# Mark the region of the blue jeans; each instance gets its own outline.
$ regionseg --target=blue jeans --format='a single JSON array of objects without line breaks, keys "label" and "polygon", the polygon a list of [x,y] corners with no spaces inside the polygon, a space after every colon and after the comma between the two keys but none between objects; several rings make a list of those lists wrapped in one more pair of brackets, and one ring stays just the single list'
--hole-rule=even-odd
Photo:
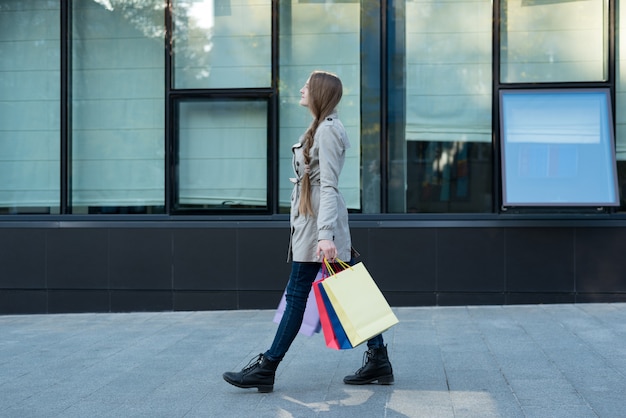
[{"label": "blue jeans", "polygon": [[[307,299],[313,283],[321,267],[321,263],[309,262],[293,262],[290,276],[286,291],[286,307],[271,347],[264,355],[267,358],[272,361],[281,361],[297,335],[301,326],[303,320]],[[382,334],[374,337],[367,342],[368,348],[379,348],[384,346],[384,342]]]}]

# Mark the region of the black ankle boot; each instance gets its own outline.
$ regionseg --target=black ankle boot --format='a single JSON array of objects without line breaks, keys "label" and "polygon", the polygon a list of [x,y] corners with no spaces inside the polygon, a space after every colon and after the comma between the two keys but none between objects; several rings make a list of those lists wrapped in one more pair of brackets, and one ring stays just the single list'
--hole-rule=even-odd
[{"label": "black ankle boot", "polygon": [[368,384],[378,380],[378,384],[389,385],[394,383],[393,369],[389,360],[386,346],[379,348],[369,349],[365,352],[364,357],[363,365],[354,375],[346,376],[344,379],[344,383],[354,385],[359,385]]},{"label": "black ankle boot", "polygon": [[248,365],[239,372],[227,372],[223,374],[224,380],[233,385],[242,388],[257,388],[259,392],[264,393],[272,392],[275,378],[275,373],[280,361],[272,361],[264,357],[262,353],[256,358],[252,359]]}]

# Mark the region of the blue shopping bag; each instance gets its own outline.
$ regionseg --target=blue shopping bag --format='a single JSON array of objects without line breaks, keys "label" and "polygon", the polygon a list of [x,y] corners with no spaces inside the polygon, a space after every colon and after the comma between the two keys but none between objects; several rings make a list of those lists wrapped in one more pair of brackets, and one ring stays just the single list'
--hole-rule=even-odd
[{"label": "blue shopping bag", "polygon": [[[321,297],[321,300],[324,305],[328,319],[332,328],[337,345],[337,347],[334,346],[330,348],[345,349],[349,349],[353,348],[336,313],[324,288],[319,282],[317,288],[320,292],[315,295]],[[325,320],[321,322],[324,324]]]}]

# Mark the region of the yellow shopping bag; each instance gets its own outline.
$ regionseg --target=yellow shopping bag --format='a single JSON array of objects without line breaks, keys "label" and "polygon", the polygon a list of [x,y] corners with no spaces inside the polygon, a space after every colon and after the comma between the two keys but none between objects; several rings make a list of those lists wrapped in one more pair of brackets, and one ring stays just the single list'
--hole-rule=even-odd
[{"label": "yellow shopping bag", "polygon": [[348,266],[343,270],[332,275],[321,282],[338,317],[353,347],[358,345],[383,332],[399,322],[382,293],[363,264],[361,262],[353,266]]}]

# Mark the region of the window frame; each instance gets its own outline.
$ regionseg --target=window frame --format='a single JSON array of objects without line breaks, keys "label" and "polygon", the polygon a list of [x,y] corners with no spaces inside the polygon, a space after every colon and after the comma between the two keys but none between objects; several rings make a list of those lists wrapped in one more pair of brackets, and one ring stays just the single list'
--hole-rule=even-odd
[{"label": "window frame", "polygon": [[[603,207],[619,205],[619,194],[616,168],[614,123],[610,100],[610,92],[608,88],[570,88],[566,89],[502,89],[499,93],[500,132],[502,193],[502,207],[506,210],[518,207]],[[526,95],[531,99],[541,99],[543,95],[549,100],[558,99],[563,100],[572,95],[596,95],[604,104],[598,109],[605,120],[600,120],[597,147],[603,154],[597,158],[605,158],[611,161],[598,160],[603,167],[605,163],[611,164],[606,169],[606,176],[603,180],[612,182],[607,190],[607,198],[603,200],[591,200],[579,193],[580,199],[576,201],[558,200],[553,198],[558,191],[545,186],[547,178],[552,178],[555,187],[559,182],[566,192],[575,189],[583,189],[581,182],[585,178],[558,173],[548,173],[553,170],[560,171],[562,164],[565,160],[564,151],[575,149],[575,164],[578,173],[579,149],[588,146],[592,146],[590,142],[562,142],[556,139],[549,142],[508,140],[508,113],[505,108],[506,100]],[[525,144],[532,149],[546,152],[529,152],[528,176],[519,182],[536,183],[534,187],[529,187],[535,196],[542,196],[531,200],[532,196],[527,199],[521,197],[520,184],[513,186],[513,180],[508,175],[510,165],[518,163],[521,157],[517,152],[516,143]],[[536,173],[539,163],[547,169],[543,176]],[[509,197],[511,190],[516,190],[518,196],[515,200]],[[592,154],[588,152],[582,162],[588,161]],[[565,179],[575,177],[574,182],[569,182]],[[557,157],[557,161],[553,161],[552,154]],[[545,132],[535,134],[546,136]],[[552,129],[551,136],[556,133]],[[571,187],[565,187],[569,183]],[[516,161],[515,156],[519,157]]]},{"label": "window frame", "polygon": [[[544,214],[563,213],[564,207],[504,207],[503,202],[502,185],[503,181],[502,176],[500,112],[500,102],[501,90],[506,89],[510,90],[517,89],[556,89],[605,88],[609,90],[610,104],[609,102],[610,111],[613,115],[611,128],[614,135],[613,147],[615,150],[616,96],[616,41],[617,37],[616,10],[616,1],[608,0],[608,23],[605,34],[608,40],[607,44],[608,50],[607,58],[608,76],[606,80],[600,81],[556,82],[526,82],[508,83],[502,82],[500,78],[501,70],[501,51],[500,44],[502,36],[500,23],[502,18],[501,13],[503,0],[498,0],[493,3],[493,40],[492,50],[493,54],[492,83],[493,104],[492,109],[493,134],[494,172],[493,180],[494,200],[494,215],[516,215],[521,213],[533,215]],[[614,207],[608,207],[598,210],[592,208],[593,213],[615,213],[618,209]],[[590,209],[579,208],[577,209],[572,208],[571,213],[583,213],[588,214]]]},{"label": "window frame", "polygon": [[[168,199],[169,213],[173,215],[228,214],[236,215],[241,214],[271,214],[272,210],[275,192],[272,185],[275,177],[272,169],[275,159],[275,151],[272,146],[273,138],[271,125],[273,116],[271,111],[272,95],[269,91],[259,91],[252,89],[247,91],[200,93],[192,94],[186,93],[172,94],[170,107],[171,121],[171,145],[169,178],[171,178]],[[224,101],[247,102],[263,102],[267,103],[266,160],[266,207],[255,208],[245,207],[241,208],[224,205],[223,207],[185,207],[179,203],[180,188],[179,177],[180,151],[180,134],[179,114],[180,104],[187,102],[224,102]]]}]

